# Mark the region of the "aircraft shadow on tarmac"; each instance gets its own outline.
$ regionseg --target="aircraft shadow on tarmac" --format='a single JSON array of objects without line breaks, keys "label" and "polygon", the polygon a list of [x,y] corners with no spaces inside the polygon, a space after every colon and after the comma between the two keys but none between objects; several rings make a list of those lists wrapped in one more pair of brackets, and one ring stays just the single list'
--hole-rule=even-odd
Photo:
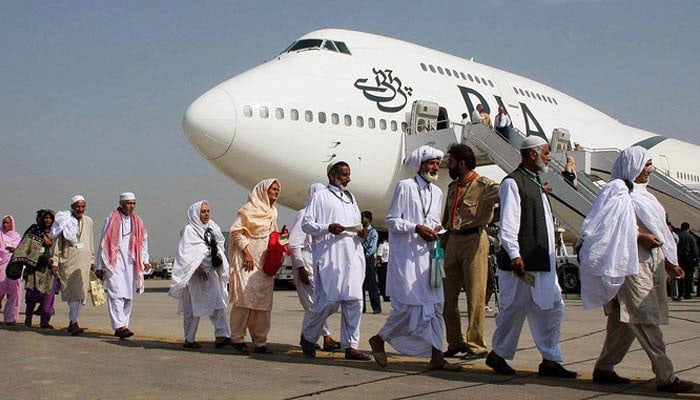
[{"label": "aircraft shadow on tarmac", "polygon": [[[516,376],[503,376],[497,375],[484,365],[483,360],[466,361],[456,360],[464,367],[461,372],[429,371],[427,361],[405,357],[389,352],[389,366],[383,369],[373,362],[362,362],[345,360],[342,352],[317,351],[317,359],[310,359],[303,356],[299,347],[287,344],[271,344],[267,345],[274,354],[263,354],[237,355],[230,346],[220,349],[215,349],[212,342],[201,342],[202,348],[196,350],[182,348],[182,342],[155,337],[137,335],[127,340],[119,340],[108,332],[88,331],[80,337],[100,340],[111,345],[145,349],[184,352],[191,353],[194,358],[199,354],[214,355],[225,357],[247,357],[262,361],[302,364],[310,364],[379,371],[393,373],[389,376],[383,375],[378,378],[352,385],[361,386],[414,375],[422,375],[454,382],[462,381],[466,385],[442,389],[438,388],[421,393],[403,397],[407,399],[432,394],[445,394],[487,385],[502,385],[513,386],[536,385],[550,386],[597,393],[618,394],[654,398],[667,398],[669,394],[656,391],[654,380],[634,380],[628,385],[602,385],[594,383],[588,376],[574,380],[566,379],[540,378],[535,371],[518,370]],[[19,324],[14,326],[0,325],[1,330],[24,331],[47,336],[66,336],[67,332],[61,329],[47,330],[25,327]],[[338,387],[330,387],[320,392],[330,392],[346,387],[339,383]]]}]

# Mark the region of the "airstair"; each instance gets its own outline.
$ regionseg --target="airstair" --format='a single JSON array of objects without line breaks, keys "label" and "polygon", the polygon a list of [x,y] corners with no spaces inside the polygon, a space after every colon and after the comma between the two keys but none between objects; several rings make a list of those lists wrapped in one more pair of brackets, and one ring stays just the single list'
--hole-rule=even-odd
[{"label": "airstair", "polygon": [[[541,175],[542,182],[551,188],[550,199],[552,210],[559,224],[575,235],[578,235],[583,220],[590,210],[600,187],[584,174],[578,173],[578,187],[573,186],[560,174],[564,167],[563,163],[553,158],[549,165],[549,172]],[[477,148],[488,155],[500,168],[507,172],[515,170],[521,162],[520,152],[508,141],[489,127],[482,124],[466,124],[462,130],[462,142]],[[509,136],[513,142],[519,142],[524,137],[519,131],[512,129]]]}]

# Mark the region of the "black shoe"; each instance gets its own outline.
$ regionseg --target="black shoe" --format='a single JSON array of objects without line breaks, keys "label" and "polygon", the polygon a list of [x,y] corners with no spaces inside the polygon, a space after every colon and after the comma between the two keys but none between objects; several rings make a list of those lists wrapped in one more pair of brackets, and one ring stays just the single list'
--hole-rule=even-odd
[{"label": "black shoe", "polygon": [[657,385],[657,391],[667,392],[674,393],[682,393],[691,391],[694,387],[694,384],[686,381],[683,381],[676,377],[675,381],[669,384],[661,385]]},{"label": "black shoe", "polygon": [[232,347],[234,348],[236,354],[241,355],[246,355],[250,354],[245,343],[232,343]]},{"label": "black shoe", "polygon": [[448,350],[447,351],[443,353],[443,357],[457,357],[458,352],[459,353],[468,353],[472,351],[465,345],[461,345],[463,346],[452,348],[448,348]]},{"label": "black shoe", "polygon": [[681,298],[679,297],[672,297],[672,301],[676,302],[680,302],[681,300]]},{"label": "black shoe", "polygon": [[316,356],[316,351],[315,344],[306,340],[302,333],[300,340],[300,345],[302,349],[304,355],[309,358],[315,358]]},{"label": "black shoe", "polygon": [[516,371],[506,362],[506,360],[499,356],[493,351],[490,351],[485,361],[487,366],[491,367],[497,374],[504,375],[515,375]]},{"label": "black shoe", "polygon": [[215,348],[219,349],[231,344],[231,339],[227,337],[215,343],[214,344]]},{"label": "black shoe", "polygon": [[538,372],[539,376],[544,377],[550,377],[570,379],[574,379],[577,377],[577,373],[573,371],[566,370],[561,364],[557,363],[552,364],[543,362],[539,365]]},{"label": "black shoe", "polygon": [[373,310],[373,314],[380,314],[382,313],[381,309],[375,309],[377,310]]},{"label": "black shoe", "polygon": [[253,351],[254,353],[261,354],[273,354],[273,352],[269,350],[266,346],[262,346],[260,347],[255,347]]},{"label": "black shoe", "polygon": [[594,369],[593,374],[593,381],[600,384],[630,384],[630,379],[619,376],[615,371],[609,371],[598,369]]},{"label": "black shoe", "polygon": [[195,341],[191,342],[186,342],[183,344],[183,348],[194,349],[198,349],[202,347],[203,346],[199,343]]},{"label": "black shoe", "polygon": [[685,299],[691,299],[692,297],[692,295],[688,294],[687,294],[682,297]]},{"label": "black shoe", "polygon": [[470,349],[469,350],[465,355],[463,355],[460,359],[468,361],[473,360],[482,359],[487,357],[488,353],[487,351],[479,352],[480,353],[475,352]]}]

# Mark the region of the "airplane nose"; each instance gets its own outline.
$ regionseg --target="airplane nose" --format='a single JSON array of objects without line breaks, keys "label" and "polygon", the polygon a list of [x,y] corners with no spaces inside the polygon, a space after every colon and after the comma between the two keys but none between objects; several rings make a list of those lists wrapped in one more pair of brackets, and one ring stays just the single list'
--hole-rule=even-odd
[{"label": "airplane nose", "polygon": [[235,104],[227,92],[220,88],[213,88],[194,101],[186,110],[183,120],[183,129],[187,138],[198,151],[207,159],[211,160],[223,156],[232,144],[236,129],[236,115]]}]

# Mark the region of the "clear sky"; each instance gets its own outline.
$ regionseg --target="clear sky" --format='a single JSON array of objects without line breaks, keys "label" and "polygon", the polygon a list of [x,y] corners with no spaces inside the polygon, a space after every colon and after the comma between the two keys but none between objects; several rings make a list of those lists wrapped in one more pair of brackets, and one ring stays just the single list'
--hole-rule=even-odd
[{"label": "clear sky", "polygon": [[[137,209],[149,228],[152,256],[174,255],[188,205],[198,200],[209,199],[214,219],[226,230],[245,201],[248,191],[222,175],[196,153],[182,133],[181,122],[184,109],[208,88],[272,58],[303,33],[322,28],[345,28],[390,36],[465,57],[540,81],[588,103],[627,124],[699,144],[700,108],[700,0],[641,1],[586,0],[378,1],[18,1],[7,0],[0,9],[0,213],[15,215],[20,232],[29,227],[37,208],[66,209],[71,195],[82,192],[88,199],[87,214],[93,217],[98,232],[107,213],[116,207],[119,192],[135,191],[139,199]],[[291,222],[291,210],[280,210],[280,224]]]}]

